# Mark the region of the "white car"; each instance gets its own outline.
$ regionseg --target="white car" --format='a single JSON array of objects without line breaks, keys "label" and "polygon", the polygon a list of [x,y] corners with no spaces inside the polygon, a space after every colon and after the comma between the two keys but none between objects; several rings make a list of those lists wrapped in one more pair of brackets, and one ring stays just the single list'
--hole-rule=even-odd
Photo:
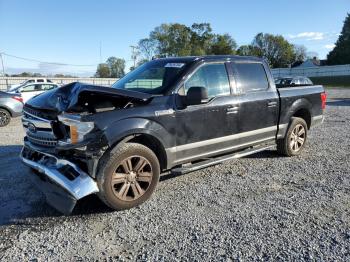
[{"label": "white car", "polygon": [[16,89],[20,86],[24,86],[32,83],[53,83],[50,79],[44,78],[33,78],[29,79],[19,84],[11,85],[11,87],[7,90],[11,92],[12,91]]},{"label": "white car", "polygon": [[57,84],[49,83],[44,83],[40,84],[38,83],[34,83],[32,84],[22,85],[11,91],[13,93],[21,93],[23,99],[23,103],[25,103],[31,98],[46,91],[59,87]]}]

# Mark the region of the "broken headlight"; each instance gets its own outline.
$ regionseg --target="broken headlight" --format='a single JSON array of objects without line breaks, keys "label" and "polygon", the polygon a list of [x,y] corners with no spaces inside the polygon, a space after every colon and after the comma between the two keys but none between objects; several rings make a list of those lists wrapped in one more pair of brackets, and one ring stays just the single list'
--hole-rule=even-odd
[{"label": "broken headlight", "polygon": [[78,143],[84,140],[85,135],[86,135],[91,131],[92,131],[94,127],[94,123],[92,122],[82,122],[80,116],[78,115],[72,115],[64,114],[59,116],[58,115],[58,120],[65,125],[69,127],[69,132],[70,136],[67,140],[66,142],[74,144]]}]

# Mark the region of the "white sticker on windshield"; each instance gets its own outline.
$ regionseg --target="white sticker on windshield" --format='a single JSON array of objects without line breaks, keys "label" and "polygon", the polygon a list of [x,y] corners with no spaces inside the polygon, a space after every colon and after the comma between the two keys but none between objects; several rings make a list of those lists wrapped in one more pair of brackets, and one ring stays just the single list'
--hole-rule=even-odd
[{"label": "white sticker on windshield", "polygon": [[182,63],[168,63],[164,66],[167,67],[177,68],[181,68],[186,64]]}]

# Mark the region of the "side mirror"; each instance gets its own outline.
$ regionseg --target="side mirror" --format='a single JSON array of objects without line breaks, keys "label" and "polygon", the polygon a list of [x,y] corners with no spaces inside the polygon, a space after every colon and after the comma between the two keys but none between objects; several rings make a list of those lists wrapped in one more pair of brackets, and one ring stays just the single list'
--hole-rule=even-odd
[{"label": "side mirror", "polygon": [[200,104],[204,102],[208,99],[208,93],[206,87],[194,86],[192,88],[191,86],[187,92],[186,101],[188,106],[189,105],[196,105]]}]

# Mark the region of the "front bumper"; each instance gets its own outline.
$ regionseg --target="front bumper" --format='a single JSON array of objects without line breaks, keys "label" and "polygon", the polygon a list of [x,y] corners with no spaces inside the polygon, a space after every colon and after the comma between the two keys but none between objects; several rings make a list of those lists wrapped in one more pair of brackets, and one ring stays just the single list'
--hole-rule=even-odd
[{"label": "front bumper", "polygon": [[75,205],[78,200],[88,195],[99,192],[98,187],[95,180],[73,163],[65,159],[60,159],[54,155],[39,151],[30,146],[30,143],[25,143],[21,153],[21,158],[24,163],[39,172],[32,175],[32,179],[41,191],[45,194],[47,202],[59,211],[66,214],[70,214],[74,208]]}]

